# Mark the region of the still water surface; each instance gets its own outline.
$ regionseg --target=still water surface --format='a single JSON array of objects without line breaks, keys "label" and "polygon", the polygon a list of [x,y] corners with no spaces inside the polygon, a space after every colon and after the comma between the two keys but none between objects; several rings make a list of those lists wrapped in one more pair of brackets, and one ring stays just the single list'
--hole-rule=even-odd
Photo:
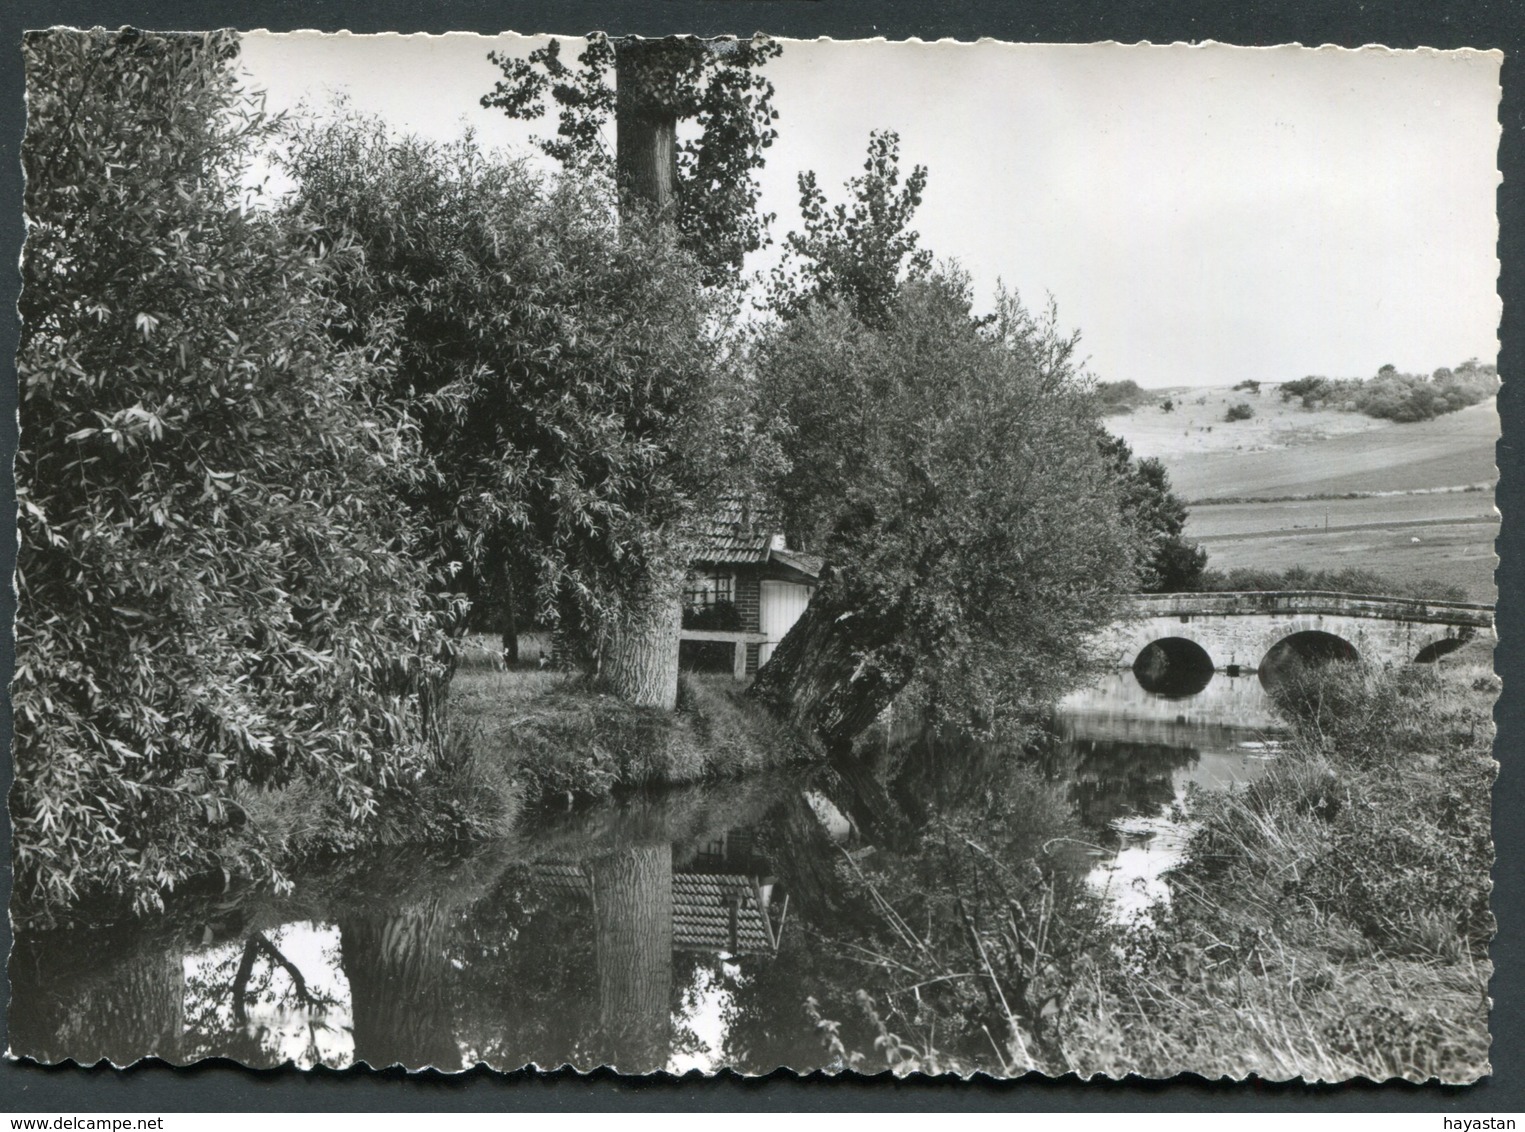
[{"label": "still water surface", "polygon": [[894,736],[859,762],[543,815],[513,839],[454,852],[396,851],[338,863],[283,896],[244,893],[183,908],[153,924],[21,936],[11,959],[10,1050],[45,1062],[107,1059],[122,1065],[151,1054],[178,1064],[218,1055],[256,1066],[430,1066],[451,1072],[483,1062],[498,1068],[614,1065],[625,1072],[821,1067],[830,1061],[802,1007],[807,996],[826,997],[868,979],[874,908],[853,892],[862,872],[912,852],[926,823],[951,815],[999,812],[1010,828],[976,830],[992,844],[1018,845],[1023,828],[1043,829],[1057,806],[1079,834],[1040,846],[1065,855],[1119,926],[1170,894],[1165,871],[1179,861],[1188,827],[1183,808],[1192,789],[1220,790],[1255,778],[1274,754],[1272,717],[1258,680],[1217,677],[1197,695],[1171,699],[1145,692],[1127,672],[1066,700],[1055,714],[1056,737],[1025,752],[921,736]]}]

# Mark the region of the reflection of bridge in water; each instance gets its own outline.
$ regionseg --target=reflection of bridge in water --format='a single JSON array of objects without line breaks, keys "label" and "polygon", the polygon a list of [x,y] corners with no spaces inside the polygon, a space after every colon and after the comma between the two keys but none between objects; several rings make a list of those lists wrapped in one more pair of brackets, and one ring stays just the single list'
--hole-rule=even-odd
[{"label": "reflection of bridge in water", "polygon": [[1313,591],[1157,594],[1132,596],[1130,612],[1103,637],[1103,648],[1119,668],[1136,666],[1151,645],[1173,666],[1192,665],[1235,675],[1275,665],[1278,654],[1288,651],[1307,657],[1336,657],[1361,660],[1385,666],[1435,660],[1493,627],[1493,607],[1489,605]]}]

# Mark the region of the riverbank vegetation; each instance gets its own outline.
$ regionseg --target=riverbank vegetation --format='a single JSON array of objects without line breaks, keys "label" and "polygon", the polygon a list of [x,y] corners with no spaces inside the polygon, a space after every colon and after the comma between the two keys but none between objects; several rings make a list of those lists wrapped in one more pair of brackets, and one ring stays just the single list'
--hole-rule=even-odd
[{"label": "riverbank vegetation", "polygon": [[[1274,697],[1291,730],[1266,776],[1237,791],[1190,795],[1185,816],[1193,828],[1185,862],[1170,874],[1170,896],[1127,926],[1110,922],[1102,897],[1085,885],[1072,812],[1058,795],[1026,845],[990,845],[991,823],[970,820],[979,809],[944,809],[909,855],[888,869],[853,865],[859,891],[879,909],[878,947],[861,955],[856,982],[846,970],[833,973],[837,996],[805,1005],[829,1053],[860,1069],[1168,1077],[1185,1071],[1216,1077],[1470,1081],[1487,1071],[1490,867],[1491,710],[1498,686],[1481,646],[1440,668],[1416,667],[1385,673],[1334,664],[1290,678]],[[1041,780],[1024,783],[1028,798],[1044,796]]]},{"label": "riverbank vegetation", "polygon": [[14,893],[18,911],[60,908],[104,894],[144,908],[195,876],[227,871],[271,878],[277,869],[237,802],[238,784],[275,787],[306,779],[357,825],[430,767],[454,600],[432,585],[420,526],[393,502],[416,466],[417,427],[385,397],[390,367],[372,351],[328,334],[343,315],[328,292],[335,275],[356,263],[356,248],[343,236],[321,242],[304,216],[239,208],[246,155],[272,139],[274,127],[231,74],[234,35],[164,36],[99,32],[28,35],[29,127],[23,152],[28,224],[18,357],[23,441],[16,459],[20,533],[15,683]]},{"label": "riverbank vegetation", "polygon": [[[957,265],[934,262],[909,226],[928,172],[901,175],[895,135],[875,133],[846,205],[831,206],[808,173],[800,181],[805,222],[755,319],[742,318],[738,263],[762,238],[751,181],[772,133],[768,88],[751,73],[777,50],[763,42],[712,56],[594,41],[569,82],[549,48],[505,73],[492,106],[528,114],[548,92],[565,108],[556,175],[460,142],[422,142],[339,107],[327,119],[274,122],[235,80],[236,36],[54,31],[27,36],[26,243],[19,365],[21,400],[13,909],[18,923],[151,910],[195,883],[283,885],[292,865],[351,850],[500,836],[530,807],[742,774],[846,747],[911,685],[939,721],[986,734],[1027,726],[1094,665],[1086,644],[1125,591],[1196,587],[1203,567],[1162,467],[1105,438],[1074,334],[1004,292],[985,313]],[[977,831],[1012,795],[956,799],[972,815],[889,885],[946,866],[963,887],[916,910],[968,945],[989,981],[962,987],[1018,1067],[1059,1065],[1077,1010],[1052,973],[1088,954],[1064,916],[1090,899],[1074,875],[1045,870],[1044,848],[1078,836],[1055,790],[1027,766],[1000,766],[1004,787],[1054,804],[1019,844],[987,846]],[[730,682],[678,676],[681,581],[715,502],[737,496],[778,508],[793,546],[826,561],[814,598],[744,698]],[[469,608],[496,604],[554,633],[557,672],[464,665]],[[678,119],[697,119],[707,140],[685,148],[666,190],[660,137],[600,160],[599,122],[628,102],[675,143]],[[909,837],[892,804],[843,765],[832,780],[868,807],[861,827]],[[247,187],[256,160],[276,161],[295,189],[273,201]],[[674,65],[680,81],[632,94]],[[610,66],[632,85],[603,98]]]},{"label": "riverbank vegetation", "polygon": [[667,712],[631,704],[598,689],[585,676],[573,673],[478,669],[458,673],[452,684],[451,723],[459,742],[513,781],[524,802],[565,804],[603,798],[623,790],[685,785],[754,773],[818,757],[818,749],[756,704],[747,701],[729,675],[711,676],[685,672],[680,678],[676,712]]},{"label": "riverbank vegetation", "polygon": [[773,716],[745,700],[730,678],[684,673],[675,712],[633,705],[605,692],[581,673],[480,664],[459,669],[451,681],[447,731],[430,774],[403,793],[383,798],[375,817],[361,829],[309,781],[278,789],[242,789],[237,798],[268,851],[290,869],[322,857],[370,846],[425,844],[500,837],[513,833],[526,813],[537,806],[567,807],[634,790],[684,786],[755,774],[820,757],[817,750]]}]

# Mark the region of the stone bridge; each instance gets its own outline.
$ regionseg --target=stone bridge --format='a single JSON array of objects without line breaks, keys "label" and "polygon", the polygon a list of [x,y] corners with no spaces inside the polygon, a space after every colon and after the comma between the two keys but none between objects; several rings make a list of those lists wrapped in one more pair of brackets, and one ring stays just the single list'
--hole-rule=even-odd
[{"label": "stone bridge", "polygon": [[1259,670],[1278,646],[1305,653],[1350,656],[1383,666],[1433,660],[1493,627],[1493,606],[1317,591],[1279,592],[1226,592],[1135,595],[1129,599],[1132,612],[1102,636],[1102,647],[1119,668],[1134,666],[1146,647],[1159,641],[1163,648],[1190,652],[1213,669],[1234,674]]}]

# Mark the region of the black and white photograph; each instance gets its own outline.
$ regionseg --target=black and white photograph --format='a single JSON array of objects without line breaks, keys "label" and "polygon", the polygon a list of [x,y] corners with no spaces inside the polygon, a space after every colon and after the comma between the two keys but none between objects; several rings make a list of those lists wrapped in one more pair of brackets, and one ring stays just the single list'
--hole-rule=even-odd
[{"label": "black and white photograph", "polygon": [[255,1069],[600,1070],[633,1076],[798,1073],[1472,1084],[1490,1073],[1498,401],[1498,50],[547,35],[399,35],[59,27],[26,33],[20,316],[9,1057],[45,1066],[230,1061]]}]

